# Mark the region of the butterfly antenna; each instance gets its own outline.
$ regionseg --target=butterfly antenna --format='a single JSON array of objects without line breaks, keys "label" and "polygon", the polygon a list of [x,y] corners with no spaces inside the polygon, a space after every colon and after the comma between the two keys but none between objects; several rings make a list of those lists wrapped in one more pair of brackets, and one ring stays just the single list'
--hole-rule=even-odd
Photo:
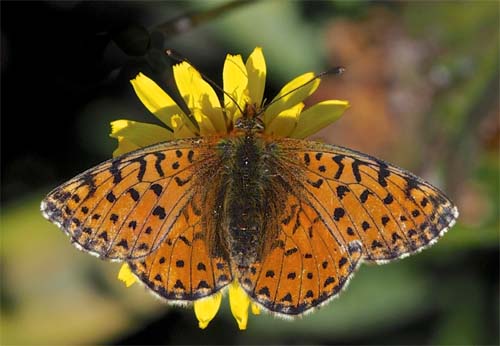
[{"label": "butterfly antenna", "polygon": [[221,92],[229,98],[236,106],[243,115],[245,113],[244,112],[235,99],[228,93],[221,88],[218,84],[213,81],[199,70],[186,58],[176,52],[172,49],[168,49],[164,52],[171,58],[179,62],[185,62],[187,63],[198,71],[202,77],[220,92]]},{"label": "butterfly antenna", "polygon": [[337,66],[318,74],[313,77],[308,81],[297,87],[289,91],[265,106],[265,107],[259,114],[263,113],[269,106],[277,102],[285,97],[290,94],[301,88],[326,75],[340,75],[345,71],[345,67]]}]

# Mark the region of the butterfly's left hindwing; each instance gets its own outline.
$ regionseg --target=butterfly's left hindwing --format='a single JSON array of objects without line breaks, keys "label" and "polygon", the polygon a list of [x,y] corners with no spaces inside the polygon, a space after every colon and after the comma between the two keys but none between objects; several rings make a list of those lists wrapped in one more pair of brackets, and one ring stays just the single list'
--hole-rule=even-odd
[{"label": "butterfly's left hindwing", "polygon": [[167,142],[142,149],[105,162],[81,174],[52,191],[44,200],[41,207],[44,216],[57,225],[70,236],[73,243],[79,248],[103,258],[122,260],[129,260],[146,256],[158,248],[190,204],[194,194],[199,192],[200,180],[208,183],[220,164],[214,149],[214,143],[206,139],[194,139]]}]

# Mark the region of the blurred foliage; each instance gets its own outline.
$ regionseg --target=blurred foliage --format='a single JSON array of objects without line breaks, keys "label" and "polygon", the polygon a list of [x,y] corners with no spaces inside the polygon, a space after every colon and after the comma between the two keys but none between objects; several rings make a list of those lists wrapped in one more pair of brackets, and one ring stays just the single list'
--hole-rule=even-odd
[{"label": "blurred foliage", "polygon": [[[395,2],[383,3],[360,1],[287,2],[273,1],[247,2],[166,2],[108,3],[78,2],[63,3],[53,2],[37,4],[40,16],[27,19],[29,8],[2,1],[2,81],[10,87],[2,89],[2,189],[0,269],[1,344],[333,344],[499,344],[499,337],[499,103],[499,23],[497,2]],[[120,118],[153,121],[136,98],[127,81],[140,70],[172,92],[170,64],[162,52],[167,47],[177,49],[218,83],[225,53],[247,54],[257,45],[263,46],[269,70],[267,97],[271,97],[283,82],[308,70],[321,71],[338,64],[348,67],[345,76],[326,78],[311,103],[330,98],[348,99],[353,107],[339,122],[315,138],[368,152],[409,169],[443,188],[456,202],[461,213],[459,223],[433,247],[415,256],[383,266],[363,266],[339,299],[293,323],[265,315],[251,317],[248,331],[238,332],[227,305],[205,331],[199,330],[192,310],[166,306],[137,285],[127,288],[115,279],[120,265],[100,261],[74,249],[66,237],[40,215],[39,202],[52,186],[110,156],[115,143],[108,138],[109,122]],[[32,39],[37,29],[44,30],[40,19],[49,26],[53,18],[54,30],[40,33],[43,43]],[[33,50],[47,55],[37,57],[42,68],[33,71]],[[29,129],[20,115],[35,114]],[[26,102],[26,87],[34,93],[32,102]],[[49,121],[56,124],[41,132],[39,128]]]}]

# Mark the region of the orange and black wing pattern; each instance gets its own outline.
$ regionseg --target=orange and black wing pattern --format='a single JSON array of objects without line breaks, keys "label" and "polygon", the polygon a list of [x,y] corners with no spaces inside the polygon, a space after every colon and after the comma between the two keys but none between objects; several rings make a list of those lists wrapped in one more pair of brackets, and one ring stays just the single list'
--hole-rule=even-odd
[{"label": "orange and black wing pattern", "polygon": [[189,201],[157,250],[144,258],[128,262],[131,269],[136,275],[141,280],[159,296],[172,301],[192,301],[212,294],[229,284],[232,280],[232,276],[229,262],[223,251],[217,251],[215,243],[215,230],[207,226],[208,224],[203,216],[202,201],[207,197],[205,193],[201,192],[195,194]]},{"label": "orange and black wing pattern", "polygon": [[458,210],[442,192],[409,172],[364,154],[340,147],[312,142],[289,139],[273,139],[279,146],[280,152],[274,164],[279,167],[280,177],[289,188],[286,197],[281,197],[286,203],[279,216],[279,233],[268,254],[249,271],[241,273],[239,280],[242,286],[251,297],[266,308],[276,313],[286,315],[299,315],[335,297],[346,284],[358,265],[363,261],[382,263],[407,256],[432,244],[452,226],[458,216]]},{"label": "orange and black wing pattern", "polygon": [[198,227],[199,217],[195,215],[190,219],[188,214],[195,214],[192,197],[199,192],[200,180],[209,181],[211,175],[216,175],[219,163],[214,150],[215,140],[203,139],[191,139],[168,142],[148,147],[105,162],[81,174],[53,190],[42,202],[41,209],[45,217],[60,227],[78,248],[102,258],[113,260],[131,260],[143,258],[160,247],[169,233],[174,230],[181,236],[179,232],[191,232]]}]

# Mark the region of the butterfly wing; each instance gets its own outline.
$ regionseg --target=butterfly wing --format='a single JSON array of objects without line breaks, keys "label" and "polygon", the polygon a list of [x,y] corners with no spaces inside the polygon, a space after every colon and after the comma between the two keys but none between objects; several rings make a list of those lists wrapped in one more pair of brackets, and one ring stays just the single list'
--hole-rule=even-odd
[{"label": "butterfly wing", "polygon": [[287,207],[280,216],[281,227],[277,239],[273,241],[270,252],[263,259],[262,263],[256,263],[249,271],[245,271],[240,278],[240,283],[244,290],[255,300],[269,310],[276,313],[287,315],[296,315],[301,314],[313,307],[319,305],[338,293],[347,283],[351,275],[356,269],[362,257],[362,247],[359,241],[345,242],[328,229],[327,221],[321,219],[320,213],[306,201],[291,193],[287,199]]},{"label": "butterfly wing", "polygon": [[130,260],[144,257],[159,248],[166,236],[175,228],[188,230],[196,228],[197,218],[183,219],[181,216],[193,211],[193,198],[210,180],[217,172],[220,167],[220,160],[214,149],[215,139],[206,138],[171,141],[148,147],[105,162],[81,174],[55,189],[42,201],[41,210],[45,217],[60,227],[78,248],[103,258],[119,260]]},{"label": "butterfly wing", "polygon": [[273,139],[279,148],[279,154],[270,157],[269,166],[280,172],[275,184],[288,186],[285,207],[276,217],[280,221],[277,239],[268,254],[252,270],[239,273],[241,285],[251,297],[268,309],[279,314],[298,315],[336,296],[345,285],[360,262],[364,260],[382,263],[414,253],[433,243],[453,225],[458,215],[457,209],[442,192],[409,172],[364,154],[340,147],[307,141],[288,139]]},{"label": "butterfly wing", "polygon": [[140,280],[161,297],[170,300],[192,301],[210,295],[224,287],[232,281],[231,269],[223,251],[214,251],[211,245],[214,241],[215,234],[205,227],[201,207],[204,199],[207,204],[206,195],[199,193],[192,198],[156,252],[138,260],[129,262],[129,266]]}]

